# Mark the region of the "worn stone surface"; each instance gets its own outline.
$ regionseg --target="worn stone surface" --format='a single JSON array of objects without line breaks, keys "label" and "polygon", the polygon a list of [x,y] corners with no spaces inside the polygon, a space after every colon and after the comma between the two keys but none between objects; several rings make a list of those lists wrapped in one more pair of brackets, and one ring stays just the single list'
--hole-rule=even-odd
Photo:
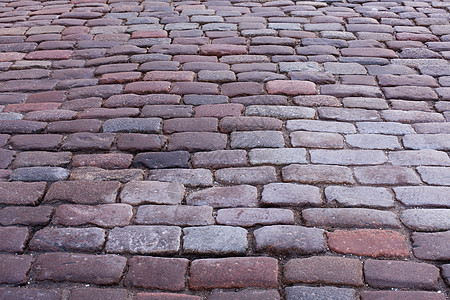
[{"label": "worn stone surface", "polygon": [[83,282],[81,283],[92,282],[101,285],[107,285],[117,283],[121,278],[126,266],[126,258],[114,255],[93,255],[85,254],[63,253],[45,253],[38,257],[34,265],[35,278],[39,281],[50,280],[58,282],[62,281],[77,282]]},{"label": "worn stone surface", "polygon": [[326,248],[324,237],[324,231],[320,229],[297,226],[285,225],[275,225],[271,226],[268,226],[257,229],[254,233],[257,250],[266,252],[285,253],[300,253],[307,254],[324,252]]},{"label": "worn stone surface", "polygon": [[265,185],[263,190],[262,195],[261,201],[266,204],[283,205],[320,205],[322,201],[319,188],[313,186],[307,185],[303,185],[291,183],[270,183],[272,184]]},{"label": "worn stone surface", "polygon": [[377,288],[409,288],[436,289],[439,276],[439,269],[432,265],[424,263],[400,261],[391,261],[387,260],[383,261],[369,260],[364,263],[364,272],[367,283],[371,286]]},{"label": "worn stone surface", "polygon": [[431,233],[413,233],[412,237],[413,241],[413,251],[415,256],[421,259],[430,260],[438,260],[445,261],[449,259],[450,255],[449,241],[450,231],[443,231],[445,232]]},{"label": "worn stone surface", "polygon": [[193,227],[188,227],[183,229],[183,248],[186,253],[222,255],[239,254],[244,254],[248,247],[247,232],[245,229],[237,227],[221,226],[215,226]]},{"label": "worn stone surface", "polygon": [[[262,299],[442,299],[450,297],[446,288],[450,282],[448,246],[450,178],[450,6],[446,0],[232,0],[155,1],[151,0],[76,0],[68,1],[26,0],[2,0],[0,10],[0,299],[118,299],[197,299]],[[373,261],[384,266],[369,268]]]},{"label": "worn stone surface", "polygon": [[225,187],[214,187],[200,191],[194,192],[188,195],[186,199],[187,204],[192,205],[208,205],[214,207],[236,207],[245,206],[252,207],[257,206],[257,190],[255,187],[247,185],[237,185],[239,186]]},{"label": "worn stone surface", "polygon": [[[210,259],[203,259],[195,260],[191,263],[190,274],[189,287],[194,290],[220,288],[240,288],[249,287],[272,288],[278,286],[278,265],[276,259],[265,257],[245,257],[241,258],[238,257],[234,258]],[[211,277],[210,275],[211,269],[222,275]]]},{"label": "worn stone surface", "polygon": [[56,182],[51,185],[44,199],[45,202],[66,201],[79,204],[88,204],[111,203],[115,203],[118,190],[120,187],[120,183],[116,181],[108,181],[104,182],[98,181],[65,181],[63,182]]},{"label": "worn stone surface", "polygon": [[59,225],[67,226],[94,225],[101,227],[110,228],[129,225],[133,216],[132,207],[127,204],[118,204],[103,204],[95,206],[85,205],[71,205],[63,204],[57,208],[53,217],[53,223]]},{"label": "worn stone surface", "polygon": [[286,287],[286,300],[296,300],[300,299],[315,300],[351,300],[356,299],[356,291],[352,289],[348,288],[326,287],[316,287],[296,286],[291,287]]},{"label": "worn stone surface", "polygon": [[408,246],[404,237],[404,236],[397,232],[389,230],[367,229],[360,229],[351,231],[335,230],[337,231],[327,233],[328,239],[328,244],[331,249],[339,253],[359,255],[375,257],[404,257],[409,255]]},{"label": "worn stone surface", "polygon": [[218,224],[237,226],[249,227],[253,226],[257,224],[263,225],[282,224],[294,224],[294,215],[292,211],[287,209],[267,208],[232,208],[230,209],[220,209],[217,213],[216,219]]},{"label": "worn stone surface", "polygon": [[70,251],[93,252],[99,251],[102,249],[106,236],[106,234],[104,230],[97,228],[45,228],[35,233],[29,244],[30,249],[37,251],[46,251],[50,252],[63,251]]},{"label": "worn stone surface", "polygon": [[408,227],[414,230],[421,231],[431,231],[450,230],[450,211],[447,209],[408,209],[404,210],[400,216],[401,221]]},{"label": "worn stone surface", "polygon": [[362,264],[356,259],[351,259],[338,257],[314,256],[313,257],[300,259],[293,259],[287,262],[284,267],[284,275],[283,279],[287,284],[302,283],[321,283],[345,285],[361,286],[363,284],[362,279]]},{"label": "worn stone surface", "polygon": [[169,183],[153,181],[144,181],[140,182],[131,182],[126,184],[123,188],[120,194],[121,202],[136,205],[147,203],[164,204],[180,204],[184,196],[185,190],[184,185],[177,183]]},{"label": "worn stone surface", "polygon": [[110,231],[107,243],[106,242],[105,250],[110,253],[122,253],[145,254],[169,254],[177,252],[180,246],[180,240],[181,230],[179,227],[171,226],[133,226],[135,225],[121,228],[115,228]]},{"label": "worn stone surface", "polygon": [[[185,286],[185,278],[189,261],[187,259],[151,257],[135,256],[130,259],[129,263],[130,269],[125,279],[125,285],[129,287],[136,287],[156,289],[163,289],[173,291],[184,290]],[[152,272],[148,272],[148,270],[152,270]]]},{"label": "worn stone surface", "polygon": [[302,211],[302,215],[305,221],[308,226],[324,226],[336,228],[342,227],[345,228],[378,228],[382,227],[395,228],[400,228],[400,224],[395,213],[385,211],[361,208],[314,208],[310,209],[305,209]]}]

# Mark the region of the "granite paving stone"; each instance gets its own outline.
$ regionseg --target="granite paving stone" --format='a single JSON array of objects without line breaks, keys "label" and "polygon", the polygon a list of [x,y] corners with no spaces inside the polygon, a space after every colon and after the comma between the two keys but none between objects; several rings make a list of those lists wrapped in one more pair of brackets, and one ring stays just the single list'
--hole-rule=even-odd
[{"label": "granite paving stone", "polygon": [[363,299],[447,299],[449,282],[450,138],[450,7],[447,0],[232,0],[30,0],[2,0],[0,10],[0,299],[121,299],[263,300],[268,299]]},{"label": "granite paving stone", "polygon": [[23,181],[27,182],[32,181],[59,181],[64,180],[68,178],[69,174],[68,170],[60,167],[24,167],[22,168],[18,168],[13,171],[11,175],[11,180],[16,181]]}]

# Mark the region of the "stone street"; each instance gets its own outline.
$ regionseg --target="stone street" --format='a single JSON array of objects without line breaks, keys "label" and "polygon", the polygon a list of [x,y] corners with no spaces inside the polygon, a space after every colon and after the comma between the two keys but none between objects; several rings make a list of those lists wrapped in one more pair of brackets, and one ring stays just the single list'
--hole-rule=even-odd
[{"label": "stone street", "polygon": [[0,300],[22,299],[43,300],[373,300],[446,300],[450,293],[450,0],[439,0],[0,0]]}]

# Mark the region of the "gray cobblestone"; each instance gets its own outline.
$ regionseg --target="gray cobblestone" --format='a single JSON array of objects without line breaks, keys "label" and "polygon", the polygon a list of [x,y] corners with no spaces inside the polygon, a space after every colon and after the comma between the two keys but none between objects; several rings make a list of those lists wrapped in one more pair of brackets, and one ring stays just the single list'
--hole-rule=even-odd
[{"label": "gray cobblestone", "polygon": [[243,131],[239,132],[231,132],[231,148],[235,149],[238,148],[245,148],[243,149],[256,148],[266,147],[275,148],[284,147],[285,144],[282,132],[278,131]]},{"label": "gray cobblestone", "polygon": [[284,149],[253,149],[249,151],[249,160],[252,165],[269,164],[281,165],[288,164],[298,163],[299,164],[306,164],[306,149],[298,149],[286,148]]},{"label": "gray cobblestone", "polygon": [[420,186],[415,187],[398,187],[394,188],[394,192],[398,200],[407,206],[436,207],[450,207],[450,204],[448,200],[448,194],[450,191],[450,187],[438,187]]},{"label": "gray cobblestone", "polygon": [[270,183],[272,184],[265,185],[262,194],[261,202],[265,204],[284,205],[297,205],[318,205],[322,204],[322,201],[319,188],[314,186],[306,185],[302,185],[290,183]]},{"label": "gray cobblestone", "polygon": [[186,253],[205,254],[221,255],[238,254],[244,254],[248,246],[247,235],[247,231],[243,228],[227,226],[223,226],[215,225],[217,226],[194,227],[184,228],[183,231],[184,234],[183,239],[183,248]]},{"label": "gray cobblestone", "polygon": [[414,230],[421,231],[431,231],[450,230],[450,210],[446,209],[408,209],[404,210],[400,216],[401,221],[408,227]]},{"label": "gray cobblestone", "polygon": [[356,206],[373,207],[378,207],[382,208],[393,207],[394,203],[394,199],[393,197],[386,188],[378,187],[352,187],[334,186],[330,186],[325,188],[325,193],[327,201],[331,203],[335,202],[343,206],[348,206],[352,207]]}]

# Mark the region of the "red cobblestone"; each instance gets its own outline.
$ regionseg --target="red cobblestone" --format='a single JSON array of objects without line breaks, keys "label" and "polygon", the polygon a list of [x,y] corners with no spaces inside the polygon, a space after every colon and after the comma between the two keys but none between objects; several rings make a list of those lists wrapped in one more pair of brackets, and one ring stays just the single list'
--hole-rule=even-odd
[{"label": "red cobblestone", "polygon": [[365,229],[350,231],[335,230],[337,231],[327,233],[328,239],[328,244],[330,249],[339,253],[376,257],[404,257],[409,256],[409,250],[404,236],[397,232],[387,230]]},{"label": "red cobblestone", "polygon": [[272,258],[262,257],[255,257],[253,258],[234,258],[212,259],[205,259],[195,260],[191,263],[190,272],[189,287],[194,290],[203,289],[226,288],[260,287],[265,288],[274,288],[278,286],[278,264],[276,260]]},{"label": "red cobblestone", "polygon": [[291,80],[274,80],[266,83],[266,89],[269,94],[283,94],[292,96],[303,95],[313,95],[317,93],[315,84],[310,82],[305,81]]}]

